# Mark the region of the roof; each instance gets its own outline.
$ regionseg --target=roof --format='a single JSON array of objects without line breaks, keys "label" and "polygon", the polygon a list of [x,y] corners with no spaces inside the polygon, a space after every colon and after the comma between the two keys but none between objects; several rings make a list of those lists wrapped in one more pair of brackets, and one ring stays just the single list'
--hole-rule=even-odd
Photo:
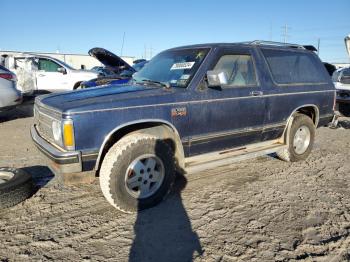
[{"label": "roof", "polygon": [[200,44],[190,45],[172,48],[168,50],[186,49],[191,48],[212,48],[230,46],[258,46],[282,48],[290,49],[309,50],[313,51],[317,50],[316,48],[310,45],[302,45],[290,43],[286,43],[269,41],[257,40],[253,40],[255,41],[238,42],[232,43],[210,43]]}]

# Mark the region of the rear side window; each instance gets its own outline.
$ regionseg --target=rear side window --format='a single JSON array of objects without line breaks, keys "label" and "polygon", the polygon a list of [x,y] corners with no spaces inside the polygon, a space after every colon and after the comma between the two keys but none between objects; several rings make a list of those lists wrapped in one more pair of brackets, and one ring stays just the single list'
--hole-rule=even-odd
[{"label": "rear side window", "polygon": [[344,84],[350,84],[350,67],[349,69],[345,69],[342,71],[342,75],[340,79],[340,82]]},{"label": "rear side window", "polygon": [[323,66],[313,55],[305,53],[291,51],[287,51],[266,49],[261,49],[266,59],[274,80],[278,84],[318,83],[328,82],[323,72],[319,66]]}]

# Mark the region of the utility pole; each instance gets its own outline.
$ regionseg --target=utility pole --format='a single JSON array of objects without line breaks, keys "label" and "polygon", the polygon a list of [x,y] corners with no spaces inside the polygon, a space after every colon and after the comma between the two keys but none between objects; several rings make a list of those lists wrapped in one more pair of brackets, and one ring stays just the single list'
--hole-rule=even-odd
[{"label": "utility pole", "polygon": [[318,57],[320,53],[320,38],[318,38],[317,51]]},{"label": "utility pole", "polygon": [[150,58],[149,58],[150,60],[153,56],[153,50],[154,50],[151,44],[150,51]]},{"label": "utility pole", "polygon": [[120,55],[121,57],[123,54],[123,50],[125,37],[125,33],[124,31],[123,36],[122,43]]},{"label": "utility pole", "polygon": [[283,35],[284,43],[287,43],[287,40],[289,36],[288,34],[288,30],[291,28],[286,24],[282,27],[283,30],[282,37]]}]

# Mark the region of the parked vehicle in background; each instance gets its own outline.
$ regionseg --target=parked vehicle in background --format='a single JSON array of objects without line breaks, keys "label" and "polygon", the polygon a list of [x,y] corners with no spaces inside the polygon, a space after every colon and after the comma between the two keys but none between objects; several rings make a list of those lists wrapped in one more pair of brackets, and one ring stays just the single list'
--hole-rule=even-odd
[{"label": "parked vehicle in background", "polygon": [[327,62],[323,62],[324,65],[330,77],[332,77],[333,73],[337,70],[336,67],[335,65],[334,67],[334,65]]},{"label": "parked vehicle in background", "polygon": [[332,120],[334,112],[335,92],[334,86],[324,66],[316,54],[298,45],[254,41],[249,43],[226,44],[208,44],[180,47],[167,50],[157,55],[126,84],[117,88],[103,87],[38,97],[35,102],[35,123],[31,130],[32,138],[39,149],[50,159],[51,167],[56,173],[69,174],[93,170],[99,174],[100,184],[104,196],[111,205],[125,212],[132,212],[154,206],[162,200],[169,191],[174,182],[176,171],[191,173],[240,160],[276,152],[281,159],[292,162],[306,159],[310,153],[314,142],[316,128],[327,124]]},{"label": "parked vehicle in background", "polygon": [[89,55],[95,58],[106,66],[103,68],[99,68],[100,75],[97,78],[82,82],[80,86],[82,88],[86,88],[104,85],[110,84],[111,85],[115,85],[124,84],[128,82],[133,74],[142,68],[149,62],[144,59],[135,60],[133,66],[131,66],[121,58],[107,50],[102,48],[94,48],[89,51]]},{"label": "parked vehicle in background", "polygon": [[16,75],[4,67],[0,65],[0,112],[14,108],[16,106],[22,102],[22,96],[21,92],[16,89]]},{"label": "parked vehicle in background", "polygon": [[338,104],[340,112],[345,115],[350,115],[350,68],[343,68],[336,70],[333,74],[332,79],[334,84],[337,91],[337,96],[336,100]]},{"label": "parked vehicle in background", "polygon": [[25,94],[29,94],[35,91],[45,90],[51,92],[74,90],[79,86],[81,82],[98,76],[98,72],[83,70],[78,70],[74,68],[62,61],[48,56],[28,55],[12,57],[11,56],[5,57],[10,61],[7,61],[10,70],[16,72],[18,79],[18,89]]},{"label": "parked vehicle in background", "polygon": [[103,66],[96,66],[92,68],[91,69],[91,70],[96,72],[100,75],[98,76],[105,76],[114,75],[114,72]]}]

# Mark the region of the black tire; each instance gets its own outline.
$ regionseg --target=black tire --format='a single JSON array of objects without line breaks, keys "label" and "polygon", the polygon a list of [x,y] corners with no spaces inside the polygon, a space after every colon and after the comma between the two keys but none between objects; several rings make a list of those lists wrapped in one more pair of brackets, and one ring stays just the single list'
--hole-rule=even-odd
[{"label": "black tire", "polygon": [[81,86],[79,85],[83,82],[78,82],[74,85],[73,90],[75,90],[77,89]]},{"label": "black tire", "polygon": [[348,103],[339,103],[339,104],[338,108],[340,113],[344,116],[346,117],[350,117],[350,104]]},{"label": "black tire", "polygon": [[[152,207],[162,201],[169,192],[175,180],[175,164],[174,153],[170,145],[155,137],[145,134],[133,134],[123,138],[110,148],[105,157],[102,163],[100,171],[100,183],[101,189],[105,197],[110,204],[121,211],[127,213],[131,213]],[[150,154],[155,156],[160,159],[164,168],[163,179],[158,189],[149,197],[140,199],[133,197],[128,191],[126,183],[126,175],[128,168],[135,159],[146,154]]]},{"label": "black tire", "polygon": [[[20,169],[8,168],[0,168],[0,178],[2,178],[2,183],[0,183],[0,209],[11,207],[25,200],[31,196],[33,192],[33,186],[32,179],[31,175]],[[1,172],[9,172],[7,174],[13,173],[13,177],[6,177],[6,173],[1,175]]]},{"label": "black tire", "polygon": [[[303,114],[296,114],[293,120],[293,122],[291,126],[288,131],[289,132],[288,136],[289,138],[288,144],[288,148],[285,149],[278,152],[277,151],[277,156],[282,160],[289,162],[295,162],[305,160],[310,154],[314,143],[315,135],[315,126],[311,118]],[[302,127],[307,127],[310,132],[310,141],[306,150],[306,151],[301,154],[297,153],[294,146],[293,147],[293,142],[296,132]]]}]

